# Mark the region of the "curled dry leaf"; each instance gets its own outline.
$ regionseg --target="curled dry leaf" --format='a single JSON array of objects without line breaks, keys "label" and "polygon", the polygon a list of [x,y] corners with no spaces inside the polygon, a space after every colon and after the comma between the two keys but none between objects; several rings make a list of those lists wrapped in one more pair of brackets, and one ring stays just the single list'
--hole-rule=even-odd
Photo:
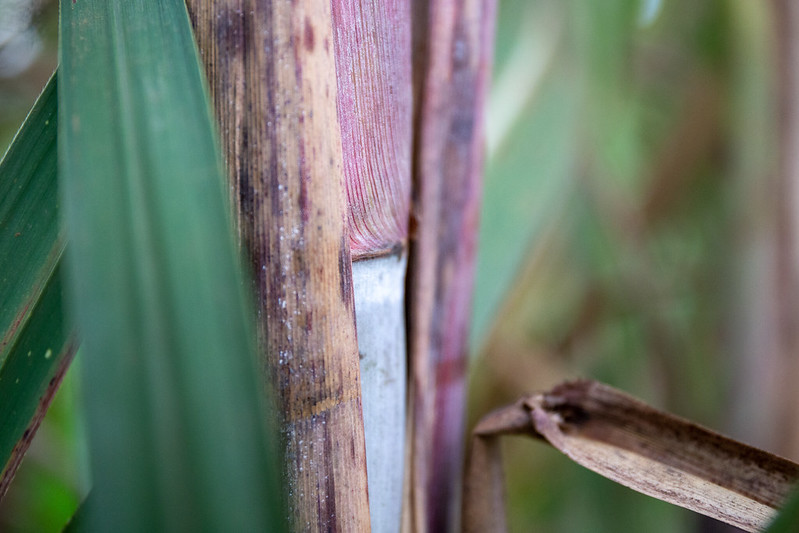
[{"label": "curled dry leaf", "polygon": [[769,453],[738,442],[686,420],[653,408],[615,389],[593,381],[579,381],[562,384],[548,393],[534,395],[488,415],[476,426],[467,472],[464,501],[464,522],[467,531],[505,531],[500,459],[496,437],[505,434],[527,434],[543,439],[581,465],[634,490],[706,515],[748,531],[760,531],[766,527],[799,478],[799,465]]}]

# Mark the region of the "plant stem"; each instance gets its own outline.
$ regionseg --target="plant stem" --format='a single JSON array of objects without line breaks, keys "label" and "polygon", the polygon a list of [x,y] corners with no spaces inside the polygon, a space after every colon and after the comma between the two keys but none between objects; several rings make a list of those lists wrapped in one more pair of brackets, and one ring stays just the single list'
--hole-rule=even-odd
[{"label": "plant stem", "polygon": [[347,193],[359,348],[360,356],[372,531],[396,533],[400,530],[404,460],[407,366],[405,315],[405,279],[407,260],[407,236],[410,208],[412,127],[411,28],[409,0],[390,0],[383,2],[365,3],[354,0],[332,1],[338,89],[338,105]]},{"label": "plant stem", "polygon": [[232,191],[238,206],[239,230],[255,279],[261,348],[269,378],[276,384],[283,435],[285,440],[290,512],[293,529],[308,531],[369,531],[369,518],[358,353],[355,328],[349,236],[347,227],[339,125],[336,108],[336,84],[330,4],[304,1],[292,2],[218,1],[200,0],[189,2],[202,55],[206,63],[232,180]]},{"label": "plant stem", "polygon": [[418,40],[415,60],[417,92],[420,96],[417,112],[414,182],[414,214],[417,225],[411,248],[409,293],[410,405],[411,426],[410,501],[406,502],[405,528],[415,531],[449,531],[457,528],[457,504],[463,459],[465,382],[468,354],[467,345],[479,212],[484,140],[483,111],[491,65],[495,6],[494,0],[438,0],[416,4],[415,27],[424,29]]},{"label": "plant stem", "polygon": [[405,279],[407,256],[395,254],[353,262],[353,281],[357,319],[358,343],[361,360],[363,407],[372,529],[373,532],[396,533],[400,531],[405,450],[406,398],[407,376],[405,313]]}]

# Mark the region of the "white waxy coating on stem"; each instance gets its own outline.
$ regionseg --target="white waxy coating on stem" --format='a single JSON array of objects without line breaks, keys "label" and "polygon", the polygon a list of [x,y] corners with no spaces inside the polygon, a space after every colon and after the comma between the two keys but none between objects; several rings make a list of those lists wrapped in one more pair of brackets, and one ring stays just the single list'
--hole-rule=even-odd
[{"label": "white waxy coating on stem", "polygon": [[358,342],[360,357],[361,384],[372,533],[396,533],[400,531],[404,464],[406,393],[406,347],[404,305],[406,256],[391,255],[353,262],[352,268]]}]

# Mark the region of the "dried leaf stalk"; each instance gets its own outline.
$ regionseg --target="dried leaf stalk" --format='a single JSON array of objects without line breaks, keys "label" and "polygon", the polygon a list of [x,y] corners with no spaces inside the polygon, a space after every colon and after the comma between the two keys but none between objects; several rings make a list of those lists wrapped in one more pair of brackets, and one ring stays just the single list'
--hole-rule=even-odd
[{"label": "dried leaf stalk", "polygon": [[292,528],[305,531],[369,531],[369,518],[358,353],[356,341],[349,237],[336,100],[337,95],[330,4],[309,1],[199,0],[189,2],[212,90],[238,209],[239,231],[255,276],[260,338],[268,376],[277,384],[278,402],[285,441]]},{"label": "dried leaf stalk", "polygon": [[488,415],[475,428],[463,506],[465,531],[505,531],[504,516],[501,473],[496,437],[503,434],[528,434],[543,439],[581,465],[634,490],[706,515],[748,531],[759,531],[766,527],[799,478],[799,465],[766,452],[735,441],[688,421],[653,408],[617,390],[593,381],[580,381],[561,385],[549,392],[532,396]]}]

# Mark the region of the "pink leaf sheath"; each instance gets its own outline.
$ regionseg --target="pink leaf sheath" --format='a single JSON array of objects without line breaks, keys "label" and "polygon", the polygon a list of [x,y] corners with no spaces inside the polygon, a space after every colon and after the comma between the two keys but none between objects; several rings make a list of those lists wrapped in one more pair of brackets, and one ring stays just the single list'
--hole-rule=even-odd
[{"label": "pink leaf sheath", "polygon": [[350,0],[332,2],[338,89],[338,111],[341,128],[343,160],[349,215],[351,252],[354,260],[394,249],[407,240],[411,187],[412,104],[410,28],[410,4],[408,0],[388,0],[384,2],[366,3]]}]

